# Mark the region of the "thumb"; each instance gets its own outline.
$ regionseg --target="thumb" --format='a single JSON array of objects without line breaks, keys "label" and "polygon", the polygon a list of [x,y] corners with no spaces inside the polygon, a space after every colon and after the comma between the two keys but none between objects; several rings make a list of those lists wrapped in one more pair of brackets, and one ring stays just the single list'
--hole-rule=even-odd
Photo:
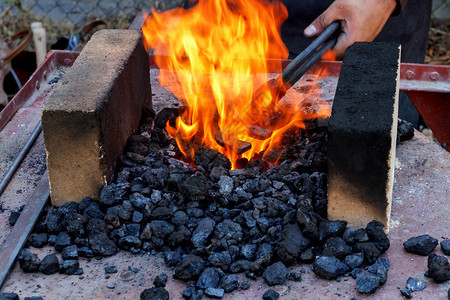
[{"label": "thumb", "polygon": [[311,23],[304,31],[304,35],[307,37],[315,37],[319,35],[325,28],[335,20],[333,11],[329,8],[324,12]]}]

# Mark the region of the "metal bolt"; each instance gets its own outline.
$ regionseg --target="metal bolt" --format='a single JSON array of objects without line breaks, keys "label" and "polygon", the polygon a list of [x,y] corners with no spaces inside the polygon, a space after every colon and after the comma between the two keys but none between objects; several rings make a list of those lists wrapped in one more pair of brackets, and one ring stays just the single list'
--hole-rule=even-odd
[{"label": "metal bolt", "polygon": [[436,81],[438,79],[439,75],[439,73],[435,72],[433,72],[429,75],[431,76],[429,76],[432,81]]},{"label": "metal bolt", "polygon": [[36,89],[40,89],[40,82],[38,81],[36,81]]},{"label": "metal bolt", "polygon": [[414,79],[415,75],[415,73],[411,70],[407,70],[405,76],[406,74],[406,79],[409,80],[410,80]]}]

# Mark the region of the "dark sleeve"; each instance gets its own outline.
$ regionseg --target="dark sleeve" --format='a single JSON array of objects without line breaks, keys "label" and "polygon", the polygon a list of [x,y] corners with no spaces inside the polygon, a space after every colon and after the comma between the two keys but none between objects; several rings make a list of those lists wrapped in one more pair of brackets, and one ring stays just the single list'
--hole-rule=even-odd
[{"label": "dark sleeve", "polygon": [[391,16],[398,16],[401,12],[404,7],[405,7],[407,0],[396,0],[397,4],[395,9]]}]

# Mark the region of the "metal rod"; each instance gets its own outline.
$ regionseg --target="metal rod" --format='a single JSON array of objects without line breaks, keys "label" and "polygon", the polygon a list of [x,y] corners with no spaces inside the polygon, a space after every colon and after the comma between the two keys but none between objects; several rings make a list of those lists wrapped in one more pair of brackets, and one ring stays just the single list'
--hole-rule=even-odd
[{"label": "metal rod", "polygon": [[19,154],[10,167],[3,178],[0,183],[0,195],[3,193],[13,176],[27,154],[35,142],[41,131],[42,130],[41,121],[39,121],[39,122],[30,136],[25,145],[21,150]]},{"label": "metal rod", "polygon": [[305,63],[305,62],[322,44],[333,35],[340,26],[340,21],[335,21],[328,26],[309,46],[296,57],[295,57],[293,61],[289,63],[289,65],[283,70],[282,75],[283,82],[285,82],[285,79],[290,77],[301,65]]},{"label": "metal rod", "polygon": [[38,184],[29,198],[27,203],[16,223],[9,234],[6,238],[4,243],[0,247],[0,290],[4,283],[20,251],[27,240],[49,198],[50,191],[49,188],[48,174],[46,170]]},{"label": "metal rod", "polygon": [[306,63],[298,69],[286,79],[285,83],[287,83],[291,86],[295,84],[307,71],[310,67],[318,61],[325,52],[333,47],[336,43],[337,39],[333,39],[326,42],[321,49],[320,49],[310,57]]}]

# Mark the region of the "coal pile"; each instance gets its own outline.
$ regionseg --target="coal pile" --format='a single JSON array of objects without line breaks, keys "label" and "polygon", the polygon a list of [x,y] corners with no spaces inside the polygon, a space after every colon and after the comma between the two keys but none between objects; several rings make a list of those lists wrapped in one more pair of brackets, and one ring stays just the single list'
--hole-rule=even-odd
[{"label": "coal pile", "polygon": [[[28,244],[39,248],[49,243],[61,254],[62,262],[53,253],[41,260],[29,251],[24,249],[19,259],[21,268],[26,272],[82,274],[83,270],[79,268],[78,257],[98,257],[115,255],[120,249],[137,254],[160,253],[164,256],[166,264],[174,269],[173,278],[188,282],[182,297],[189,299],[199,299],[205,295],[212,298],[222,298],[225,293],[249,288],[251,280],[261,277],[270,286],[301,280],[301,274],[288,272],[287,266],[300,262],[311,264],[315,275],[330,280],[339,280],[343,275],[356,278],[356,288],[363,293],[372,293],[385,282],[390,264],[388,260],[379,256],[389,248],[389,241],[383,230],[383,224],[373,220],[365,228],[355,229],[347,227],[347,221],[330,221],[326,219],[327,198],[326,151],[326,127],[287,132],[284,150],[279,148],[280,165],[271,165],[261,159],[239,160],[240,169],[231,170],[231,162],[224,156],[213,149],[201,148],[195,153],[195,161],[189,164],[180,160],[181,155],[174,141],[161,126],[175,118],[167,113],[164,121],[157,115],[156,126],[151,135],[143,129],[141,134],[129,137],[124,154],[120,158],[114,183],[105,186],[98,201],[86,197],[79,203],[69,202],[58,208],[51,207],[40,219]],[[145,290],[140,299],[169,298],[164,288],[167,277],[160,276],[152,288]],[[279,296],[274,290],[267,290],[264,299],[275,299]],[[240,280],[236,273],[244,273],[249,280]],[[117,272],[112,266],[106,272]]]}]

